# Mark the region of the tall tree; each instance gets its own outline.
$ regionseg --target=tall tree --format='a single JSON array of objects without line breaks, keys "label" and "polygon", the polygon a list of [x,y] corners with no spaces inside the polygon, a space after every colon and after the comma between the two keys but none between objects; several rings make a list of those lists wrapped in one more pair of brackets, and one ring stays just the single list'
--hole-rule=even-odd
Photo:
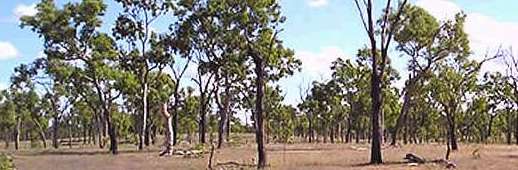
[{"label": "tall tree", "polygon": [[464,20],[460,19],[449,21],[439,24],[437,20],[422,8],[415,6],[409,5],[404,8],[404,12],[401,15],[401,24],[397,25],[394,38],[398,44],[396,48],[405,54],[409,58],[408,63],[408,71],[410,72],[403,90],[403,104],[394,128],[392,132],[392,140],[391,145],[395,145],[397,141],[398,133],[400,127],[410,109],[413,98],[423,92],[417,91],[419,85],[429,81],[433,70],[436,69],[441,61],[445,60],[450,55],[465,56],[469,54],[468,39],[467,35],[463,29]]},{"label": "tall tree", "polygon": [[75,63],[74,71],[73,75],[74,79],[68,80],[74,83],[75,87],[83,89],[94,89],[95,100],[90,101],[92,106],[99,105],[101,114],[106,123],[110,140],[110,149],[113,154],[118,153],[116,128],[112,122],[111,111],[112,104],[121,94],[121,90],[116,90],[128,86],[134,81],[135,77],[125,72],[116,64],[119,56],[115,46],[115,41],[107,35],[96,31],[101,25],[101,17],[104,13],[106,6],[102,1],[96,0],[65,4],[62,9],[57,8],[52,0],[44,0],[36,6],[38,13],[34,16],[27,16],[22,18],[22,27],[28,26],[41,37],[43,37],[46,57],[56,59],[65,62]]},{"label": "tall tree", "polygon": [[162,71],[171,55],[162,49],[155,49],[162,46],[152,45],[153,41],[158,41],[157,33],[152,29],[153,23],[168,12],[172,6],[172,1],[154,0],[137,1],[127,0],[117,0],[122,6],[123,12],[119,14],[113,32],[114,37],[118,40],[126,41],[128,49],[121,49],[123,54],[122,58],[123,62],[123,67],[137,76],[139,84],[139,93],[141,104],[142,117],[141,126],[139,133],[139,140],[138,149],[142,151],[144,144],[148,146],[150,141],[147,134],[149,131],[148,125],[149,109],[148,103],[149,91],[149,77],[150,70],[158,69]]},{"label": "tall tree", "polygon": [[[383,141],[383,124],[382,119],[383,115],[382,108],[383,103],[382,92],[382,78],[385,73],[388,60],[388,51],[395,32],[396,25],[400,23],[401,18],[400,17],[407,2],[407,0],[402,0],[396,10],[392,9],[392,1],[388,0],[383,10],[383,14],[380,19],[376,22],[374,17],[373,10],[374,5],[372,0],[366,1],[368,2],[355,0],[364,28],[369,38],[372,61],[371,65],[372,69],[371,83],[372,113],[371,117],[372,129],[371,152],[371,156],[370,163],[375,164],[379,164],[383,163],[381,149],[381,145]],[[396,14],[394,18],[390,17],[392,13]],[[379,48],[380,53],[377,52]]]}]

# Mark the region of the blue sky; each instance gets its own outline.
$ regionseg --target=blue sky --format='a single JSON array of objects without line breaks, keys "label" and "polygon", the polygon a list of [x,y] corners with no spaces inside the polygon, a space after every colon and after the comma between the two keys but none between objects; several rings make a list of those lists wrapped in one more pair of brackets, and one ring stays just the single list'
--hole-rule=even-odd
[{"label": "blue sky", "polygon": [[[347,58],[354,55],[356,50],[365,46],[366,37],[361,25],[356,8],[353,0],[281,0],[283,13],[288,19],[284,26],[285,30],[281,35],[286,46],[295,50],[297,57],[303,61],[303,71],[289,78],[282,80],[279,84],[283,87],[286,97],[286,102],[292,104],[298,102],[299,92],[298,88],[300,84],[306,85],[315,80],[327,79],[330,73],[329,67],[331,62],[338,57]],[[463,11],[468,14],[466,30],[470,36],[471,43],[474,53],[473,57],[478,58],[488,49],[493,49],[501,45],[506,47],[513,45],[518,49],[518,13],[516,9],[518,1],[512,0],[412,0],[411,2],[428,10],[435,16],[444,20],[452,17],[456,12]],[[42,41],[28,29],[20,29],[18,17],[22,15],[30,15],[34,13],[33,5],[39,1],[31,0],[1,0],[0,5],[0,88],[5,88],[9,83],[9,79],[14,67],[22,63],[29,63],[42,53]],[[109,7],[104,20],[103,30],[109,30],[113,24],[119,6],[112,1],[106,1]],[[397,53],[393,51],[392,59],[395,67],[403,72],[407,59],[399,57]],[[484,70],[498,70],[499,64],[491,63]],[[163,22],[156,25],[157,29],[163,28],[167,23]],[[70,1],[55,0],[60,4]],[[376,3],[380,4],[385,0],[377,0]],[[394,86],[400,86],[403,81]]]}]

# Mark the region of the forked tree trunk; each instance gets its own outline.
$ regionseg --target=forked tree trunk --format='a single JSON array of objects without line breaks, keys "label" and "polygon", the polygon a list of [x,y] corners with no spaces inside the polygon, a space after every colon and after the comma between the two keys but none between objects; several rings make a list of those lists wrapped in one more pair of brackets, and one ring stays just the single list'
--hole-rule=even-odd
[{"label": "forked tree trunk", "polygon": [[104,118],[105,116],[108,132],[108,134],[110,142],[110,150],[113,155],[117,155],[118,153],[118,144],[117,137],[116,128],[113,123],[111,118],[109,110],[106,108],[104,108]]}]

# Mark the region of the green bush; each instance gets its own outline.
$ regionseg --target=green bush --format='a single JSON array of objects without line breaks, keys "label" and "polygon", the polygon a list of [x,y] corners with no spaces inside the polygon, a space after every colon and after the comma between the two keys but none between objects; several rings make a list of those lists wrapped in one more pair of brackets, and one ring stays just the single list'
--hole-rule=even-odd
[{"label": "green bush", "polygon": [[0,153],[0,170],[13,170],[15,169],[14,164],[12,158],[8,155],[2,153],[1,155]]}]

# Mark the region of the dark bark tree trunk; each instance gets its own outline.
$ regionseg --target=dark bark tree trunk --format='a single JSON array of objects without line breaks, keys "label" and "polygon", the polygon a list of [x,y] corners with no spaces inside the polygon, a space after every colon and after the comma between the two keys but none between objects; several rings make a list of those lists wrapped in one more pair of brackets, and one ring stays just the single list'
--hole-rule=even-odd
[{"label": "dark bark tree trunk", "polygon": [[454,151],[458,150],[457,139],[456,140],[455,125],[455,119],[451,112],[450,112],[446,115],[448,120],[449,136],[449,137],[451,148]]},{"label": "dark bark tree trunk", "polygon": [[[382,100],[381,91],[382,91],[381,84],[381,80],[378,74],[374,71],[372,77],[373,75],[372,82],[372,90],[371,94],[372,102],[372,116],[371,114],[372,131],[371,138],[372,136],[371,145],[372,145],[371,152],[371,159],[370,163],[379,164],[383,163],[381,148],[383,129],[381,126],[381,121],[380,116],[382,116],[382,112],[381,108],[382,104]],[[374,59],[373,66],[374,70],[378,70]],[[372,54],[376,54],[376,49],[372,49]],[[372,58],[376,58],[375,56]]]},{"label": "dark bark tree trunk", "polygon": [[351,131],[352,133],[352,122],[351,118],[348,118],[347,122],[348,120],[348,123],[346,133],[346,143],[347,143],[351,142],[352,136]]},{"label": "dark bark tree trunk", "polygon": [[307,139],[309,139],[309,143],[312,143],[313,141],[314,133],[312,121],[310,116],[308,116],[308,120],[309,126],[308,125],[309,132],[308,130],[309,134],[309,138]]},{"label": "dark bark tree trunk", "polygon": [[256,66],[255,70],[256,78],[256,97],[255,110],[256,138],[258,153],[258,161],[257,165],[259,169],[265,168],[267,164],[267,159],[264,142],[265,142],[264,135],[263,110],[264,89],[265,85],[264,81],[265,77],[264,68],[264,60],[258,56],[254,56],[254,62]]},{"label": "dark bark tree trunk", "polygon": [[206,108],[204,104],[206,99],[205,98],[204,94],[201,95],[200,104],[201,102],[199,113],[200,118],[199,123],[199,142],[203,144],[204,143],[206,143]]},{"label": "dark bark tree trunk", "polygon": [[[57,149],[59,148],[59,142],[58,140],[59,136],[58,132],[59,134],[59,117],[57,116],[54,116],[53,126],[52,130],[53,128],[52,139],[52,143],[54,148]],[[57,113],[55,114],[57,115]]]},{"label": "dark bark tree trunk", "polygon": [[113,155],[117,155],[118,153],[118,143],[117,139],[116,128],[113,124],[110,113],[108,108],[104,108],[104,118],[105,116],[108,132],[108,134],[110,142],[110,150]]},{"label": "dark bark tree trunk", "polygon": [[227,116],[226,125],[227,123],[226,130],[226,140],[227,142],[230,141],[231,125],[232,113],[230,110],[227,112]]},{"label": "dark bark tree trunk", "polygon": [[225,77],[225,84],[224,97],[225,97],[222,104],[223,105],[220,109],[219,114],[220,114],[220,118],[218,132],[218,141],[217,148],[220,149],[224,143],[226,138],[228,142],[228,130],[229,120],[228,116],[230,111],[230,82],[228,81],[228,77]]}]

